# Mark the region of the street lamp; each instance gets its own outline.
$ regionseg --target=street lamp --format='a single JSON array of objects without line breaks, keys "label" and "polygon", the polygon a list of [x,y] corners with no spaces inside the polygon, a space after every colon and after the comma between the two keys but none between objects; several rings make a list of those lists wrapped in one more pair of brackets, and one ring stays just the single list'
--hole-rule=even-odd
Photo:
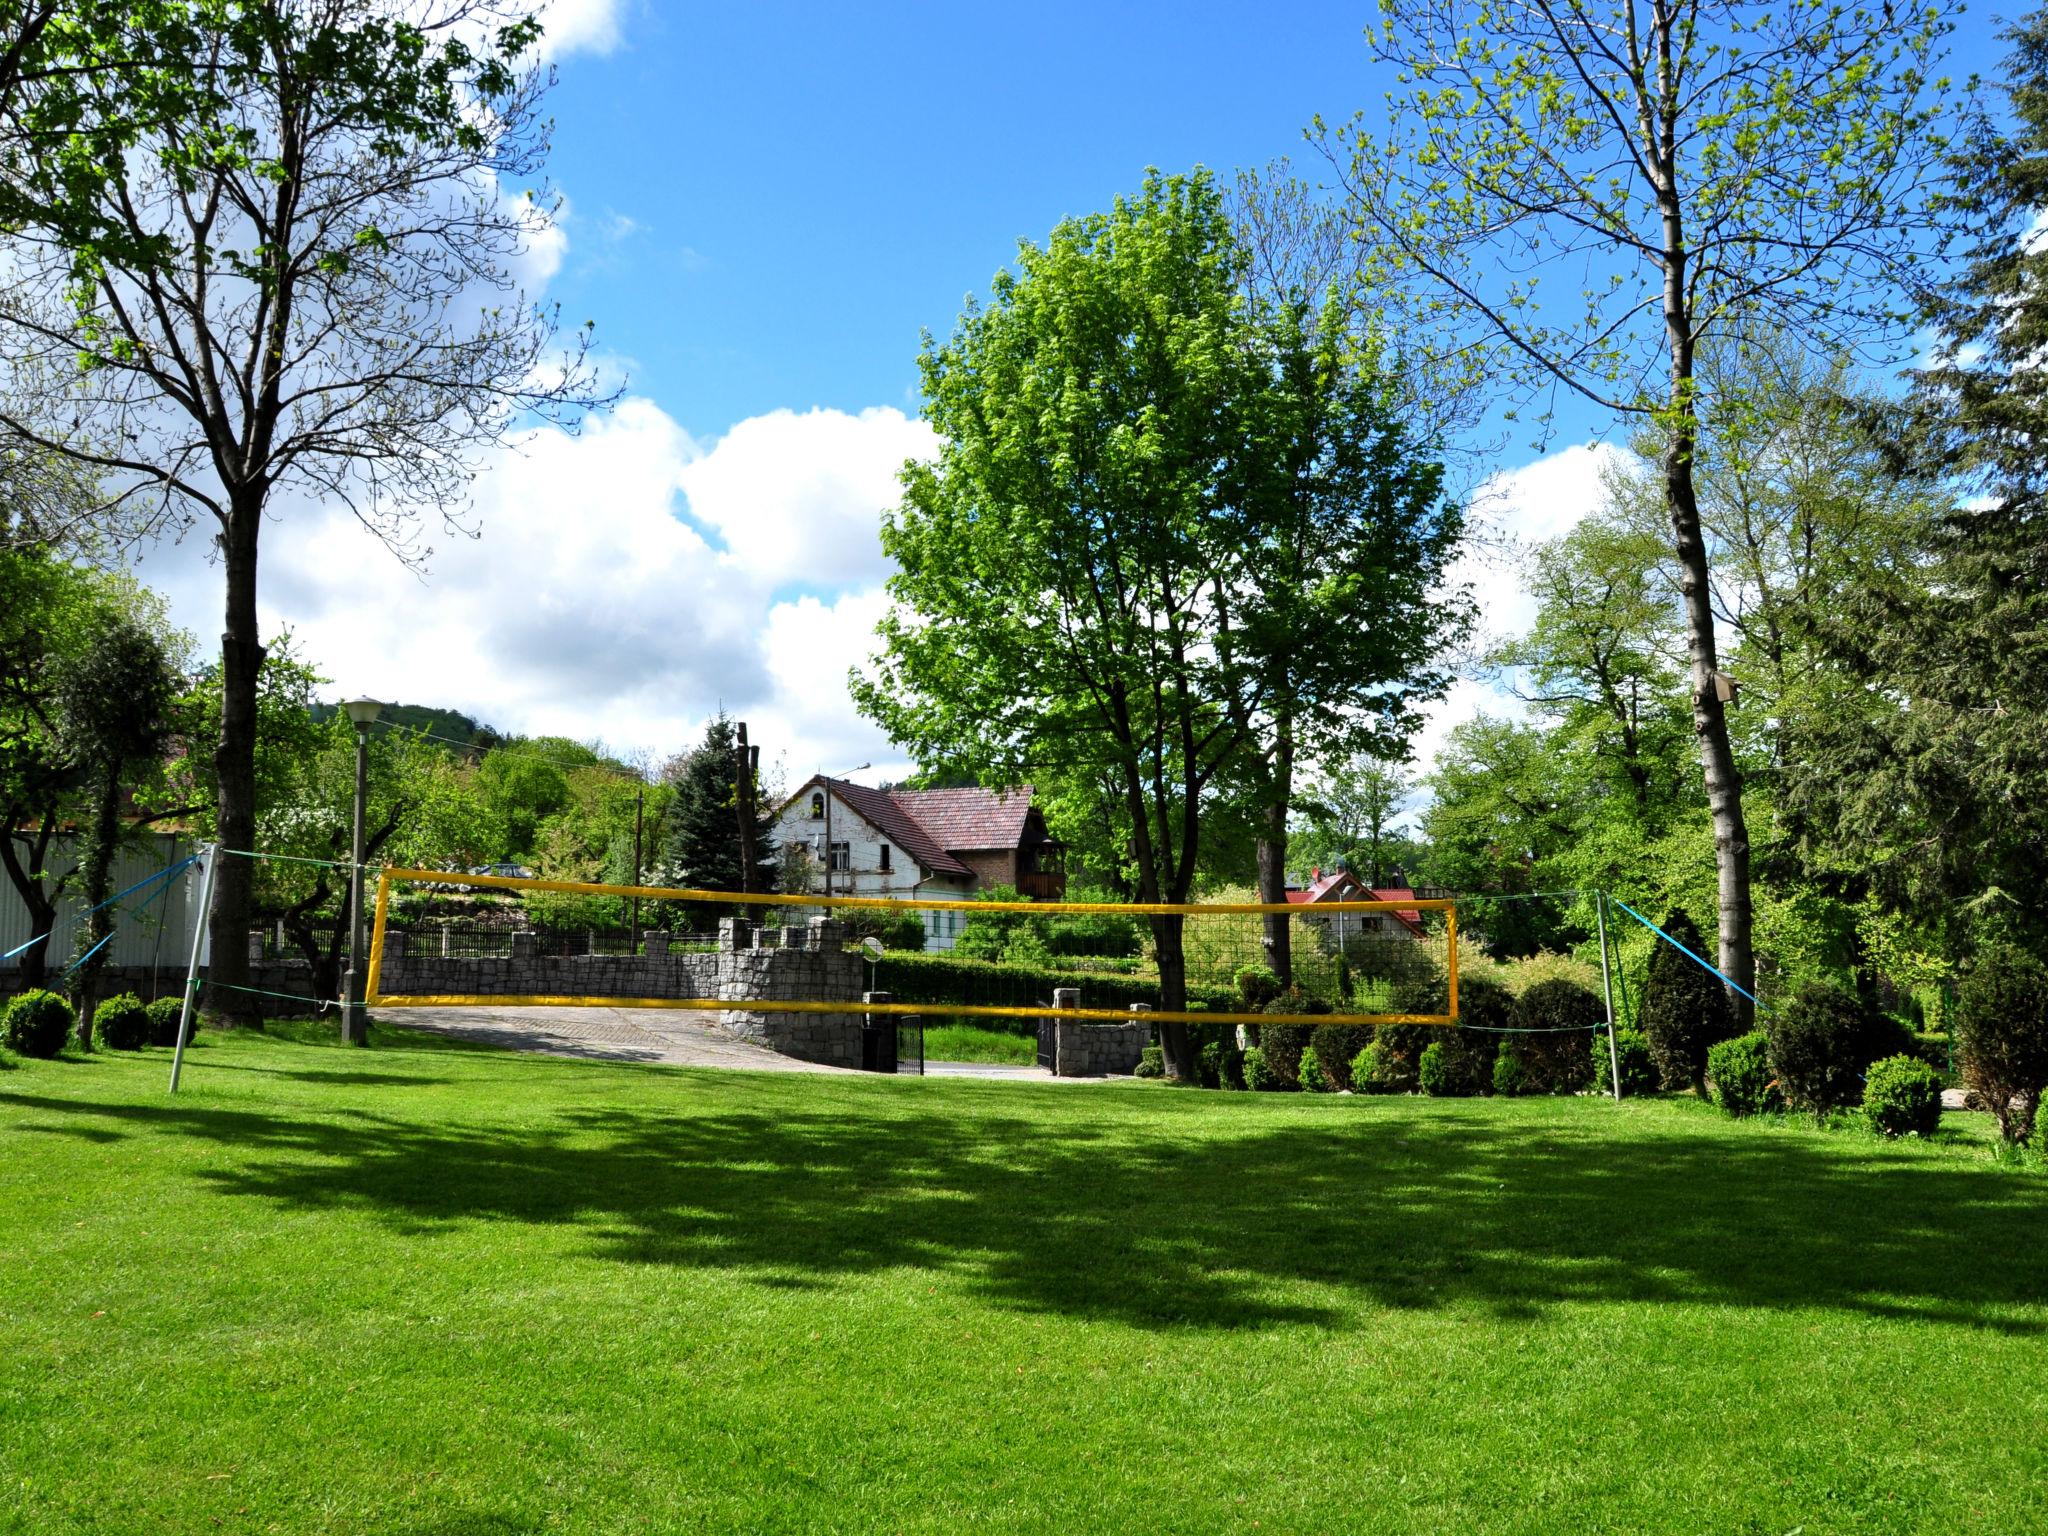
[{"label": "street lamp", "polygon": [[352,856],[349,872],[349,965],[342,1002],[342,1035],[344,1043],[367,1044],[367,1027],[360,1017],[363,995],[362,951],[364,926],[362,913],[368,731],[385,706],[379,701],[365,697],[347,701],[342,706],[356,732],[353,810]]},{"label": "street lamp", "polygon": [[[834,856],[831,825],[833,793],[833,779],[825,776],[825,827],[824,894],[828,901],[833,892],[833,860]],[[871,762],[865,762],[843,771],[843,775],[863,771],[871,767]]]}]

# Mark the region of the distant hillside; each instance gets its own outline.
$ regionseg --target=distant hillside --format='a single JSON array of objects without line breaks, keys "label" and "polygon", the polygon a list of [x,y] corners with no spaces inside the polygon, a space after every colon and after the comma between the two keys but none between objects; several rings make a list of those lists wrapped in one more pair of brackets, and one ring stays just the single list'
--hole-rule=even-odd
[{"label": "distant hillside", "polygon": [[[402,703],[384,705],[377,718],[380,724],[410,732],[422,732],[451,744],[487,749],[506,740],[505,735],[459,711]],[[341,710],[338,703],[315,703],[310,712],[315,721],[323,724]]]}]

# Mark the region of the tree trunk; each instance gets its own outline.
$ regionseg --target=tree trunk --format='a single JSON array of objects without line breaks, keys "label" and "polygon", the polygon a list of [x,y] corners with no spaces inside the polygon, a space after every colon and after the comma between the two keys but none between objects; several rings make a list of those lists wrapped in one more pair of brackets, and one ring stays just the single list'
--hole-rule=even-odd
[{"label": "tree trunk", "polygon": [[[1724,707],[1715,688],[1718,663],[1707,563],[1693,484],[1693,447],[1696,425],[1688,396],[1668,441],[1664,464],[1667,494],[1685,604],[1694,723],[1714,833],[1719,895],[1719,959],[1721,971],[1747,993],[1755,991],[1749,839],[1741,803],[1740,776],[1735,763]],[[1739,1031],[1750,1029],[1753,1015],[1749,998],[1731,988],[1729,1000]]]},{"label": "tree trunk", "polygon": [[[1293,747],[1291,722],[1284,717],[1279,721],[1269,803],[1263,810],[1264,829],[1256,844],[1260,902],[1267,904],[1286,903],[1286,855],[1288,831],[1288,811],[1292,793]],[[1284,912],[1263,917],[1263,945],[1267,963],[1284,987],[1292,985],[1290,917]]]},{"label": "tree trunk", "polygon": [[[260,499],[245,507],[238,498],[221,541],[225,565],[226,601],[222,642],[222,702],[220,735],[213,754],[218,788],[217,828],[222,849],[253,850],[255,835],[256,690],[263,656],[256,610],[257,540],[261,517]],[[248,934],[253,897],[253,862],[248,858],[224,857],[216,871],[213,908],[209,918],[207,1012],[215,1022],[232,1027],[261,1028],[261,1011],[249,988]]]},{"label": "tree trunk", "polygon": [[13,840],[0,831],[0,862],[5,868],[25,911],[29,934],[42,936],[17,957],[21,990],[40,989],[46,985],[49,936],[53,930],[56,911],[55,895],[45,895],[40,874],[48,844],[47,835],[41,840],[29,866],[23,866]]},{"label": "tree trunk", "polygon": [[[1185,954],[1183,947],[1184,917],[1177,913],[1152,915],[1149,920],[1154,940],[1160,983],[1162,1012],[1185,1012],[1187,1007]],[[1198,1081],[1199,1067],[1192,1050],[1188,1024],[1178,1021],[1161,1021],[1158,1026],[1165,1075],[1174,1080]]]}]

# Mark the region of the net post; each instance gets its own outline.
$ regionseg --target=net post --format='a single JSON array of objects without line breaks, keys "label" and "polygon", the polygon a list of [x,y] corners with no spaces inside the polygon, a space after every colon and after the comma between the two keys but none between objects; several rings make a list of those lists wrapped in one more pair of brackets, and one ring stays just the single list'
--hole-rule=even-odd
[{"label": "net post", "polygon": [[185,1043],[189,1037],[198,984],[198,967],[208,925],[215,874],[219,860],[219,847],[217,843],[205,847],[200,897],[193,921],[193,938],[178,1032],[175,1044],[168,1091],[173,1094],[178,1091]]},{"label": "net post", "polygon": [[1596,892],[1596,909],[1609,1046],[1612,1096],[1617,1103],[1621,1101],[1623,1093],[1618,1063],[1618,1050],[1613,1003],[1613,991],[1605,912],[1606,899],[1604,891]]},{"label": "net post", "polygon": [[391,880],[391,871],[388,866],[379,870],[363,1008],[367,1010],[381,1001],[381,973],[385,953]]},{"label": "net post", "polygon": [[1447,1013],[1454,1022],[1458,1017],[1458,948],[1457,909],[1454,902],[1446,908],[1447,928]]}]

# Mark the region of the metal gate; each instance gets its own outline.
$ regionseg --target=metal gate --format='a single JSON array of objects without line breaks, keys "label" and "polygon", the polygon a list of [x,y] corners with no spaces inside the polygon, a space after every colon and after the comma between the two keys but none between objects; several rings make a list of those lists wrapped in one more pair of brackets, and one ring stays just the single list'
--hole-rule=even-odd
[{"label": "metal gate", "polygon": [[1041,1017],[1037,1024],[1037,1038],[1036,1061],[1037,1066],[1049,1072],[1056,1071],[1056,1036],[1057,1020],[1051,1017]]}]

